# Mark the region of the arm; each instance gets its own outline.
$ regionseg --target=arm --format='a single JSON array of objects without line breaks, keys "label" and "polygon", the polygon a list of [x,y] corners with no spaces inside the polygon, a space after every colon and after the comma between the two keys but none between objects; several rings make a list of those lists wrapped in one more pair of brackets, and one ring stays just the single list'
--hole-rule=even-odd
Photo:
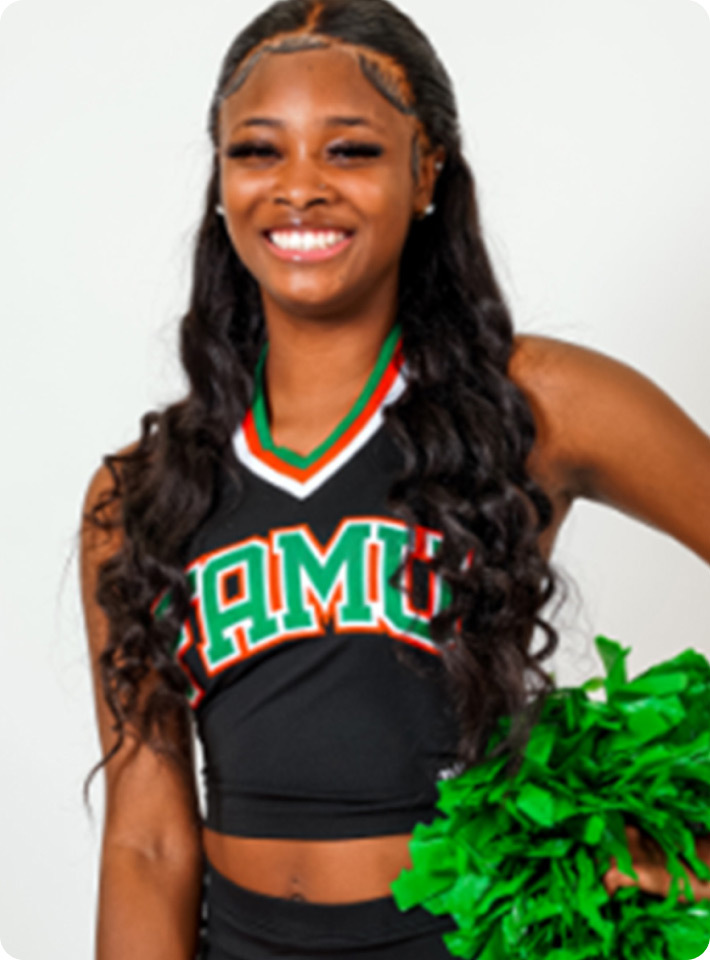
[{"label": "arm", "polygon": [[[621,872],[616,863],[616,858],[612,858],[612,866],[604,873],[603,882],[607,893],[612,894],[621,887],[638,886],[641,890],[666,898],[669,894],[671,883],[671,875],[666,866],[666,854],[655,841],[641,832],[637,827],[627,824],[625,828],[634,870],[638,877],[638,882],[632,877]],[[701,881],[696,874],[684,866],[695,900],[710,899],[710,882]],[[710,837],[704,836],[695,839],[695,850],[699,859],[710,866]],[[679,897],[679,902],[686,903],[689,899],[682,893]]]},{"label": "arm", "polygon": [[[710,565],[710,437],[659,387],[630,366],[584,347],[546,337],[519,337],[509,371],[525,394],[534,410],[546,472],[556,478],[571,500],[580,497],[607,504],[677,539]],[[627,825],[629,844],[641,889],[666,897],[671,880],[662,851],[634,827]],[[603,878],[605,887],[610,894],[621,886],[637,885],[635,880],[620,873],[614,862]],[[710,885],[688,870],[690,884],[697,898],[710,899]],[[695,844],[698,857],[710,866],[710,837],[698,837]]]},{"label": "arm", "polygon": [[[136,732],[128,730],[122,749],[105,765],[106,809],[102,842],[95,960],[192,960],[196,952],[200,907],[202,856],[198,804],[194,781],[188,782],[171,763],[140,742]],[[81,538],[81,587],[94,686],[96,713],[102,750],[105,754],[114,745],[113,718],[103,696],[97,665],[98,656],[106,644],[108,628],[107,619],[95,599],[98,567],[120,547],[120,532],[103,533],[84,521]],[[111,482],[107,471],[102,467],[93,479],[86,496],[85,510],[90,509]]]},{"label": "arm", "polygon": [[657,385],[630,366],[588,348],[547,337],[519,337],[510,370],[532,404],[545,443],[546,455],[555,474],[562,477],[570,498],[582,497],[608,505],[675,538],[710,564],[710,437]]}]

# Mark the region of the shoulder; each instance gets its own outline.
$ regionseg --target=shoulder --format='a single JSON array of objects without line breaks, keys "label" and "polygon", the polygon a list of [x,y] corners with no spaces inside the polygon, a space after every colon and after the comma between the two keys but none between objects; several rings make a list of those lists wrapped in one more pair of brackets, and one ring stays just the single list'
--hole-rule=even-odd
[{"label": "shoulder", "polygon": [[[119,549],[122,541],[121,525],[120,498],[117,492],[114,470],[110,465],[111,457],[105,457],[91,475],[83,497],[81,524],[82,557],[92,556],[95,563],[100,563]],[[119,460],[124,457],[133,455],[139,448],[141,442],[137,441],[116,451],[112,456]]]},{"label": "shoulder", "polygon": [[514,345],[507,374],[523,393],[530,406],[535,421],[536,439],[528,466],[531,472],[547,480],[547,485],[571,500],[579,494],[585,482],[583,465],[574,453],[574,426],[579,420],[586,397],[603,383],[605,361],[611,359],[595,351],[571,342],[543,335],[519,334],[514,337]]},{"label": "shoulder", "polygon": [[520,334],[514,337],[514,348],[509,367],[509,374],[521,388],[535,393],[551,391],[555,394],[562,392],[567,396],[575,392],[581,395],[590,388],[612,380],[621,383],[637,382],[643,376],[632,367],[604,353],[573,342],[538,334]]},{"label": "shoulder", "polygon": [[[652,381],[632,366],[597,350],[568,341],[541,335],[517,335],[507,373],[525,395],[531,407],[536,422],[538,455],[543,455],[572,495],[595,498],[597,477],[611,451],[628,447],[629,440],[641,431],[650,437],[655,433],[659,436],[665,432],[664,425],[678,417],[680,411],[671,399]],[[626,464],[630,469],[634,463],[630,458]]]},{"label": "shoulder", "polygon": [[570,497],[580,496],[611,506],[673,537],[710,563],[710,436],[661,387],[633,367],[597,351],[571,343],[541,336],[517,337],[508,373],[527,397],[533,411],[538,434],[531,462],[536,458]]},{"label": "shoulder", "polygon": [[89,480],[85,493],[83,506],[85,512],[94,508],[112,492],[115,482],[114,473],[108,462],[114,457],[118,460],[131,456],[139,449],[140,442],[136,441],[116,451],[108,457],[104,457],[102,461],[95,469]]}]

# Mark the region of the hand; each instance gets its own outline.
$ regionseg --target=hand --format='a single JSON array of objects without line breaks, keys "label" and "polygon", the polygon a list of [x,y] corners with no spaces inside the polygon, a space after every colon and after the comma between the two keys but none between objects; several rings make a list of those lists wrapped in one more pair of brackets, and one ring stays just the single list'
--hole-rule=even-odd
[{"label": "hand", "polygon": [[[638,886],[640,890],[660,896],[664,898],[668,895],[672,878],[666,867],[667,856],[656,841],[632,825],[626,825],[625,829],[629,848],[635,870],[638,875],[638,883],[633,877],[623,874],[618,868],[616,858],[612,858],[612,865],[603,876],[603,883],[608,894],[612,896],[619,887]],[[702,882],[688,867],[684,867],[695,897],[699,899],[710,899],[710,882]],[[710,838],[699,838],[696,842],[697,855],[706,862],[710,864]],[[681,894],[678,899],[680,903],[687,903],[687,898]]]}]

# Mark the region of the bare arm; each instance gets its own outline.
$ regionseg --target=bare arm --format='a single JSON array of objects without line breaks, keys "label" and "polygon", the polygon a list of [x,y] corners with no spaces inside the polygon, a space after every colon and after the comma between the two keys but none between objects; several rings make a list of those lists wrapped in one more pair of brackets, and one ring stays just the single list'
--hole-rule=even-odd
[{"label": "bare arm", "polygon": [[[199,923],[202,856],[198,804],[193,777],[191,782],[171,763],[140,742],[136,733],[129,730],[121,750],[105,765],[106,811],[102,842],[95,960],[194,960]],[[96,713],[102,750],[106,754],[117,738],[112,731],[113,718],[104,699],[96,662],[107,641],[108,626],[104,613],[94,599],[99,565],[119,548],[120,533],[105,534],[84,522],[81,541],[81,572],[82,594],[94,685]],[[111,482],[104,467],[97,472],[86,495],[85,510],[92,506]]]},{"label": "bare arm", "polygon": [[[539,437],[538,449],[530,459],[573,499],[579,496],[611,506],[675,538],[710,564],[710,437],[658,386],[630,366],[584,347],[546,337],[518,337],[509,373],[526,395],[534,411]],[[672,879],[665,865],[665,856],[648,836],[642,844],[639,829],[627,824],[627,833],[640,888],[666,898]],[[603,878],[608,894],[623,886],[635,886],[637,881],[620,873],[615,860]],[[689,879],[696,898],[710,899],[710,883],[702,882],[688,869]],[[696,854],[710,866],[710,836],[696,837]]]},{"label": "bare arm", "polygon": [[656,384],[628,365],[593,350],[553,338],[532,336],[519,338],[510,371],[532,403],[541,422],[546,451],[572,498],[580,497],[607,504],[675,538],[710,564],[710,437]]}]

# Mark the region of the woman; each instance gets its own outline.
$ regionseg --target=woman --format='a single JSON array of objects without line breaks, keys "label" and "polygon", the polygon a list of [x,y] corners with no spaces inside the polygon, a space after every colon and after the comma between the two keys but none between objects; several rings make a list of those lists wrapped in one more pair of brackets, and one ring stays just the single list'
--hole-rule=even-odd
[{"label": "woman", "polygon": [[[545,337],[516,336],[481,238],[472,174],[463,158],[451,82],[426,37],[386,0],[287,0],[268,9],[239,35],[225,57],[209,116],[214,160],[195,257],[192,300],[182,326],[182,358],[191,385],[186,400],[144,418],[140,442],[107,460],[88,486],[82,549],[83,590],[107,786],[98,929],[98,959],[194,957],[203,899],[205,956],[211,959],[356,955],[407,960],[448,956],[440,935],[454,924],[418,909],[399,914],[388,889],[408,861],[408,843],[414,823],[433,817],[437,780],[475,761],[502,712],[516,717],[508,746],[519,752],[532,716],[526,707],[551,687],[541,662],[554,651],[558,635],[540,612],[561,583],[549,560],[559,528],[578,496],[606,502],[670,534],[710,563],[710,440],[667,396],[634,369],[582,347]],[[208,811],[202,824],[194,782],[192,716],[204,741]],[[642,887],[659,893],[669,879],[662,864],[643,865],[642,839],[630,833]],[[610,891],[627,881],[611,869],[603,880]],[[536,625],[546,641],[533,650]]]}]

